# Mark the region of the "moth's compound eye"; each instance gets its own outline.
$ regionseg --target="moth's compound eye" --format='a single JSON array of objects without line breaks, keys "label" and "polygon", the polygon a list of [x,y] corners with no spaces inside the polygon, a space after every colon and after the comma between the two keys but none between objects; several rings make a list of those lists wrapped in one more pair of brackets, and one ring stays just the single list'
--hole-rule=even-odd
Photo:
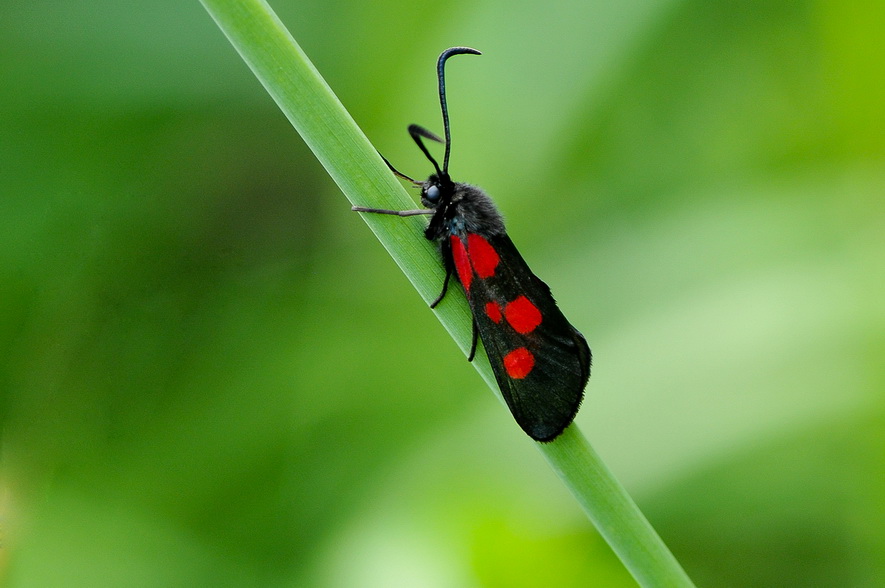
[{"label": "moth's compound eye", "polygon": [[425,197],[429,202],[434,203],[438,202],[440,196],[440,192],[439,187],[435,185],[432,185],[425,190]]}]

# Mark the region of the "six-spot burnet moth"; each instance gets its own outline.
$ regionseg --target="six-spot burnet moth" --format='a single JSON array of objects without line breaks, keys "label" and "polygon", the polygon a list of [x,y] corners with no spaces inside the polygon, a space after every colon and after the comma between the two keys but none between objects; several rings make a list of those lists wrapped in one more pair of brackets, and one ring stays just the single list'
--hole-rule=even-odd
[{"label": "six-spot burnet moth", "polygon": [[[453,55],[468,54],[480,55],[479,51],[465,47],[454,47],[443,52],[436,62],[445,141],[426,129],[414,124],[408,127],[410,135],[436,170],[426,181],[419,182],[399,172],[384,159],[394,173],[421,188],[421,201],[425,209],[398,211],[353,206],[353,211],[404,216],[431,215],[424,237],[439,243],[446,274],[440,294],[430,306],[434,308],[445,296],[450,278],[453,274],[463,287],[473,315],[473,340],[468,360],[472,361],[476,351],[477,337],[481,339],[502,394],[517,423],[533,439],[544,442],[553,440],[572,422],[579,408],[590,372],[591,352],[582,334],[571,325],[558,308],[548,286],[534,275],[506,233],[502,217],[488,195],[475,186],[452,181],[448,172],[451,141],[445,91],[444,68],[446,60]],[[445,144],[445,153],[441,169],[425,145],[421,137]]]}]

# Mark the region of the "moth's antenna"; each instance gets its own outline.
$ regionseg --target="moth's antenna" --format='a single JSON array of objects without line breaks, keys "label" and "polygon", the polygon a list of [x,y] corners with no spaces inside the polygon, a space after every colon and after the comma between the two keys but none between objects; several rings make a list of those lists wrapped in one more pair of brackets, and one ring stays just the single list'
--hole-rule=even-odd
[{"label": "moth's antenna", "polygon": [[438,136],[423,127],[412,123],[408,128],[408,131],[410,135],[425,155],[433,165],[438,177],[442,178],[443,174],[439,167],[437,162],[432,156],[420,137],[424,137],[437,142],[444,142]]},{"label": "moth's antenna", "polygon": [[451,147],[451,142],[449,120],[446,100],[445,87],[444,66],[447,59],[453,55],[466,54],[481,55],[480,51],[467,47],[454,47],[446,50],[439,56],[437,65],[439,86],[439,93],[444,125],[445,137],[445,153],[442,171],[444,175],[448,176],[448,169]]}]

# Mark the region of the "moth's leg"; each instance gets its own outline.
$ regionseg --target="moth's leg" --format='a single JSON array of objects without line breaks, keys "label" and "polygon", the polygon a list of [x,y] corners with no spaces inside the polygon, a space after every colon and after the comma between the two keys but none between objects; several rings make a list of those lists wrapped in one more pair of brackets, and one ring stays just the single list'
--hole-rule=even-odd
[{"label": "moth's leg", "polygon": [[352,211],[361,212],[394,215],[403,217],[421,215],[432,215],[435,211],[426,209],[417,209],[401,211],[364,207],[352,206]]},{"label": "moth's leg", "polygon": [[474,317],[472,325],[472,338],[471,349],[468,358],[468,362],[472,362],[475,356],[478,340],[478,326],[476,321]]},{"label": "moth's leg", "polygon": [[454,269],[451,262],[449,260],[447,255],[446,257],[446,274],[441,292],[438,296],[430,305],[431,309],[435,308],[443,299],[447,291],[449,281]]}]

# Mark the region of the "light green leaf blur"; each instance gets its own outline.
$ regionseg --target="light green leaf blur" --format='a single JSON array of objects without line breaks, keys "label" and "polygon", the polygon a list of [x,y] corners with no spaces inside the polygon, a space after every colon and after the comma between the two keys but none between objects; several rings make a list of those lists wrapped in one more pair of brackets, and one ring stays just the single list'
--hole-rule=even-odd
[{"label": "light green leaf blur", "polygon": [[[0,416],[3,426],[0,472],[0,576],[9,586],[633,586],[629,575],[360,220],[198,2],[13,2],[0,5]],[[441,131],[433,65],[442,48],[475,45],[484,56],[449,64],[454,178],[483,186],[499,203],[514,241],[594,349],[594,372],[578,422],[698,586],[878,586],[885,573],[885,113],[885,8],[878,3],[798,2],[310,2],[271,3],[373,144],[404,172],[421,178],[431,170],[404,130],[413,121]]]}]

